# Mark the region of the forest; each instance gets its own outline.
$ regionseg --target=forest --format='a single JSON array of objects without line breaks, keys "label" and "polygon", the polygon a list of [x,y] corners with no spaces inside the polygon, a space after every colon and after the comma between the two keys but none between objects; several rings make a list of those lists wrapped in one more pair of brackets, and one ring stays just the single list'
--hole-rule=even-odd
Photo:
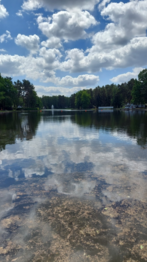
[{"label": "forest", "polygon": [[116,85],[112,83],[111,85],[99,86],[93,89],[82,90],[74,94],[69,97],[65,97],[64,95],[52,96],[46,96],[38,97],[33,84],[28,80],[17,81],[13,83],[12,78],[8,77],[2,77],[0,73],[0,109],[4,110],[21,109],[19,108],[28,109],[39,109],[43,108],[47,109],[51,109],[51,106],[54,105],[54,108],[59,109],[59,108],[63,109],[67,108],[76,109],[76,108],[81,109],[91,108],[101,106],[114,106],[114,108],[119,108],[123,107],[126,103],[132,103],[136,105],[143,104],[147,104],[147,69],[145,69],[140,72],[138,76],[138,80],[132,79],[126,83],[126,82]]},{"label": "forest", "polygon": [[31,84],[29,80],[23,80],[22,82],[18,80],[17,81],[17,82],[12,83],[12,78],[8,77],[2,77],[0,74],[0,108],[1,110],[5,109],[9,110],[13,109],[17,109],[18,107],[26,109],[32,108],[36,109],[37,108],[41,108],[42,106],[42,99],[38,97],[34,87],[33,84]]}]

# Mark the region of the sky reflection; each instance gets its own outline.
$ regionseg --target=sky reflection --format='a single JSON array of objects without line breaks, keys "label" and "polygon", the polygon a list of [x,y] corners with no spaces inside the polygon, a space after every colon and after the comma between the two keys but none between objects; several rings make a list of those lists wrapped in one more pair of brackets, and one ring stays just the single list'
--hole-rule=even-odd
[{"label": "sky reflection", "polygon": [[[91,176],[98,178],[103,177],[108,184],[118,184],[121,180],[122,186],[124,179],[124,175],[129,174],[127,180],[131,179],[131,172],[134,172],[133,179],[135,179],[135,174],[144,172],[147,168],[146,155],[147,151],[145,149],[142,156],[143,149],[137,145],[136,140],[131,138],[127,134],[117,131],[113,132],[107,131],[97,130],[94,126],[90,127],[82,127],[72,122],[69,116],[65,117],[59,122],[57,116],[55,119],[48,116],[43,116],[43,121],[41,121],[38,127],[36,135],[33,139],[29,140],[20,141],[13,145],[7,145],[5,150],[0,152],[0,167],[5,175],[18,181],[20,176],[23,174],[25,179],[31,178],[33,176],[47,176],[52,174],[52,176],[62,174],[62,176],[73,173],[83,173],[86,179],[87,172],[91,172]],[[27,119],[28,115],[25,115],[25,122],[23,115],[22,120],[22,124],[26,131],[26,124],[28,130],[30,130]]]},{"label": "sky reflection", "polygon": [[[98,127],[99,123],[99,115],[97,115],[97,123],[95,114],[84,116],[71,115],[63,116],[59,115],[52,116],[48,113],[33,120],[36,127],[31,126],[33,116],[27,115],[17,118],[17,124],[20,123],[21,130],[21,134],[20,138],[16,129],[15,142],[10,144],[8,137],[5,147],[0,153],[0,205],[1,209],[0,216],[0,232],[1,236],[0,241],[0,256],[6,252],[5,247],[2,243],[3,238],[7,239],[7,235],[9,230],[13,232],[11,236],[11,243],[7,242],[7,250],[17,249],[16,256],[21,261],[37,261],[37,249],[36,242],[40,250],[46,246],[51,246],[51,252],[49,256],[56,251],[53,242],[58,248],[62,241],[62,249],[65,245],[70,255],[67,261],[72,261],[73,258],[78,256],[80,261],[88,261],[82,258],[87,251],[84,251],[84,238],[88,233],[91,239],[95,238],[101,233],[103,237],[103,227],[112,228],[112,241],[115,232],[117,236],[117,231],[114,225],[117,224],[117,217],[124,207],[134,208],[134,204],[128,201],[136,201],[138,210],[140,210],[140,202],[146,204],[147,202],[147,178],[146,174],[147,168],[147,149],[143,146],[138,144],[138,136],[128,136],[128,131],[119,126],[115,127],[109,126],[105,118],[100,120],[106,124]],[[75,250],[72,254],[71,247],[68,250],[66,240],[71,241],[69,246],[77,242],[72,232],[76,232],[79,242],[82,243],[81,251]],[[107,255],[106,262],[113,248],[109,242],[99,237],[100,244],[105,243],[100,247],[103,254],[105,245]],[[114,258],[116,258],[121,247],[117,246],[114,253]],[[63,223],[65,226],[64,231],[58,226]],[[82,219],[87,216],[88,225]],[[96,218],[94,214],[98,217],[99,224],[96,224]],[[121,223],[123,229],[126,218]],[[32,250],[29,249],[29,243],[32,243]],[[23,258],[27,251],[28,258]],[[89,253],[91,248],[87,241]],[[132,209],[125,212],[134,212]],[[86,121],[88,117],[90,124]],[[105,116],[109,121],[109,116]],[[116,205],[120,205],[119,210]],[[144,223],[144,217],[141,221]],[[96,252],[91,254],[95,256]],[[116,261],[122,261],[120,258]],[[81,223],[85,223],[83,227]],[[132,214],[131,219],[134,219]],[[94,220],[91,220],[91,215]]]}]

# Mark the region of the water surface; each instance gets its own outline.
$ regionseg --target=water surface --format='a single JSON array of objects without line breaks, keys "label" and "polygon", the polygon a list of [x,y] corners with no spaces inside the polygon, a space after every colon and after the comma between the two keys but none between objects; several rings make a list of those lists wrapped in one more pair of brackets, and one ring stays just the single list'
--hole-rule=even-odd
[{"label": "water surface", "polygon": [[44,262],[51,261],[78,261],[121,262],[147,261],[147,112],[117,112],[111,113],[59,111],[50,111],[39,113],[17,113],[0,115],[0,261]]}]

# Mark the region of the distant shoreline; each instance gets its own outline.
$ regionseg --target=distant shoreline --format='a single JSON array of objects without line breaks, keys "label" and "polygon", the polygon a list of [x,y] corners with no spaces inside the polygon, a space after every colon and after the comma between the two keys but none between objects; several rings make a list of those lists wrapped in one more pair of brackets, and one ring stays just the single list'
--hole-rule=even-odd
[{"label": "distant shoreline", "polygon": [[0,111],[0,114],[3,114],[6,113],[4,114],[13,112],[15,111]]},{"label": "distant shoreline", "polygon": [[[9,111],[11,110],[1,111],[0,109],[0,115],[4,114],[13,113],[20,112],[18,113],[31,112],[48,112],[53,111],[60,112],[58,111],[63,112],[69,111],[76,112],[89,112],[98,111],[94,109],[42,109],[40,110],[21,110],[23,111],[19,110],[20,111],[15,110],[15,111],[13,110]],[[127,109],[121,108],[117,108],[113,110],[116,111],[143,111],[147,112],[147,108],[139,108]],[[100,111],[104,111],[106,110],[102,110]]]},{"label": "distant shoreline", "polygon": [[137,108],[129,109],[119,108],[114,110],[125,111],[147,111],[147,108]]}]

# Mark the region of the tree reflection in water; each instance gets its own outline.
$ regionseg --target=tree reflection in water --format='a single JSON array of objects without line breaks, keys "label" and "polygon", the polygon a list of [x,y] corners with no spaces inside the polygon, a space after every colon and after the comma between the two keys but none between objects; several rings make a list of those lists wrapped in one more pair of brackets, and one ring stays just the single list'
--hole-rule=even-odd
[{"label": "tree reflection in water", "polygon": [[35,113],[15,113],[7,115],[0,115],[0,246],[0,261],[25,262],[45,262],[49,261],[60,262],[115,262],[122,262],[147,261],[147,189],[146,171],[147,167],[146,159],[147,153],[146,147],[147,139],[147,116],[145,112],[117,112],[111,113],[75,112],[66,111],[60,112],[55,111],[53,117],[51,112]]},{"label": "tree reflection in water", "polygon": [[0,117],[0,151],[4,149],[7,144],[14,144],[17,138],[23,141],[24,139],[29,140],[33,138],[33,136],[35,136],[37,128],[41,118],[40,113],[34,112],[36,113],[28,113],[30,114],[24,113],[17,113],[1,114]]}]

